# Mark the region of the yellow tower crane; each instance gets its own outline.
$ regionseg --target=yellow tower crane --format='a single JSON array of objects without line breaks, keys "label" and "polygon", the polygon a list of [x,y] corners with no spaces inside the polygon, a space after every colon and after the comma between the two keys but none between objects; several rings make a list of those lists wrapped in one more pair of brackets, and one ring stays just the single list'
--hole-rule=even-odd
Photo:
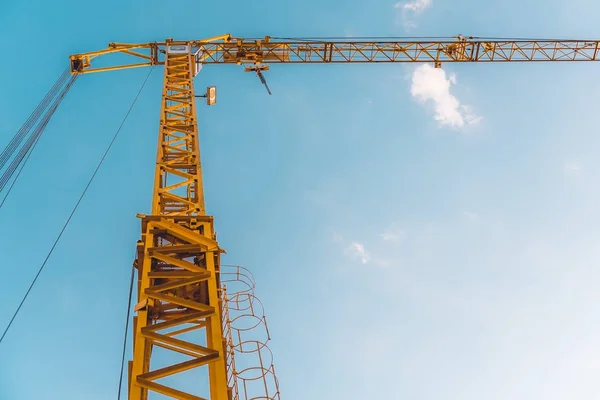
[{"label": "yellow tower crane", "polygon": [[[237,372],[233,366],[232,350],[227,337],[228,324],[226,291],[221,278],[220,255],[223,251],[217,241],[212,217],[206,215],[202,179],[195,97],[205,97],[209,106],[216,103],[216,89],[211,86],[203,96],[195,96],[193,80],[204,64],[231,64],[246,65],[245,70],[257,73],[266,85],[262,72],[269,69],[267,64],[292,63],[352,63],[429,62],[440,68],[442,63],[489,62],[598,61],[599,41],[577,40],[486,39],[460,36],[444,40],[412,41],[292,39],[245,39],[225,35],[202,40],[167,40],[163,42],[132,44],[112,43],[104,50],[70,56],[71,73],[75,75],[140,67],[164,65],[164,76],[157,156],[151,215],[141,215],[142,235],[137,247],[137,300],[134,319],[133,359],[129,365],[129,400],[147,400],[150,393],[158,393],[175,399],[203,400],[199,395],[185,392],[158,380],[194,369],[207,369],[210,400],[234,400],[240,397],[235,382]],[[155,368],[153,361],[153,347],[160,347],[189,358],[185,361],[177,362]],[[126,63],[91,65],[96,58],[114,53],[130,56],[132,61]],[[272,394],[254,395],[250,398],[279,399],[279,390]],[[203,329],[204,335],[186,334]]]}]

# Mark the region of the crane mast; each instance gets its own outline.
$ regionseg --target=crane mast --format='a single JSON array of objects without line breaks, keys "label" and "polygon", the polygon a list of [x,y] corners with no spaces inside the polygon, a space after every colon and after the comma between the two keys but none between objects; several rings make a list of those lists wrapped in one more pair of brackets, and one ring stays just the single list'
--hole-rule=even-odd
[{"label": "crane mast", "polygon": [[[451,39],[416,41],[331,41],[316,39],[243,39],[224,35],[202,40],[176,41],[169,39],[161,43],[131,44],[110,43],[108,49],[71,56],[71,74],[82,74],[148,66],[164,65],[164,75],[157,155],[151,215],[141,215],[142,237],[137,246],[137,257],[134,263],[138,271],[138,300],[135,306],[133,358],[129,365],[129,400],[147,400],[150,391],[178,399],[201,400],[205,398],[177,388],[173,376],[194,369],[208,370],[208,395],[211,400],[234,400],[238,398],[231,380],[237,374],[229,361],[232,355],[224,331],[229,324],[221,281],[220,255],[223,251],[217,243],[212,217],[206,215],[202,179],[193,78],[204,64],[251,64],[245,70],[261,73],[269,68],[266,64],[295,63],[356,63],[429,62],[439,67],[446,62],[598,61],[599,40],[490,40],[459,36]],[[116,53],[131,56],[131,62],[92,66],[92,59]],[[157,347],[169,352],[168,365],[155,369],[152,362]],[[274,399],[268,396],[255,398]]]},{"label": "crane mast", "polygon": [[[180,399],[202,399],[155,380],[204,366],[208,366],[210,381],[210,399],[229,400],[225,360],[225,346],[222,327],[219,281],[219,258],[221,250],[216,240],[212,218],[206,215],[203,190],[193,80],[193,58],[187,46],[181,51],[167,53],[165,57],[164,76],[157,155],[151,215],[142,217],[142,238],[138,245],[138,300],[134,325],[134,356],[130,366],[129,399],[147,399],[149,390]],[[180,356],[191,356],[191,360],[183,361],[150,371],[153,347],[161,347]],[[206,334],[182,335],[196,330],[203,330]]]}]

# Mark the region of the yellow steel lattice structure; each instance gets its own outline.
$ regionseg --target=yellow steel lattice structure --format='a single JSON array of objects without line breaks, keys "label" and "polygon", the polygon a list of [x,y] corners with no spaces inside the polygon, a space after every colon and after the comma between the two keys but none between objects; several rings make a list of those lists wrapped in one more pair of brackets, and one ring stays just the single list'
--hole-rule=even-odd
[{"label": "yellow steel lattice structure", "polygon": [[[134,328],[134,356],[130,366],[129,399],[147,399],[149,390],[180,399],[200,400],[204,398],[156,381],[159,379],[207,365],[209,372],[210,399],[228,400],[231,394],[227,383],[219,287],[219,258],[221,250],[217,244],[212,219],[205,214],[193,81],[193,58],[188,49],[182,51],[166,55],[157,158],[151,216],[142,216],[142,239],[138,244],[138,299]],[[177,353],[171,356],[187,356],[188,360],[158,369],[152,369],[152,351],[156,346]],[[204,335],[188,333],[203,329]]]},{"label": "yellow steel lattice structure", "polygon": [[[280,39],[268,37],[260,39],[234,38],[228,34],[208,39],[131,44],[110,43],[108,49],[70,56],[72,74],[82,74],[149,66],[164,65],[164,81],[155,179],[151,215],[142,217],[142,238],[138,243],[138,254],[135,264],[138,269],[138,301],[135,307],[134,328],[134,355],[129,367],[129,400],[146,400],[152,392],[178,399],[201,400],[201,395],[187,392],[161,380],[194,369],[207,369],[209,386],[206,396],[212,400],[237,400],[240,394],[238,376],[245,388],[248,382],[274,375],[274,370],[261,360],[261,375],[257,378],[244,378],[233,360],[234,352],[245,353],[242,338],[234,341],[229,309],[223,302],[232,303],[221,284],[220,271],[220,248],[216,240],[212,217],[206,215],[203,189],[193,82],[194,77],[203,64],[251,64],[246,70],[259,72],[269,67],[260,64],[303,63],[403,63],[426,62],[439,66],[443,63],[550,62],[599,61],[599,40],[491,40],[459,36],[451,39],[429,40],[358,40]],[[155,348],[161,348],[175,356],[187,358],[162,367],[154,367],[152,361]],[[273,395],[253,396],[252,398],[279,399],[279,389],[275,382]],[[262,341],[253,341],[261,356]],[[111,54],[121,55],[118,61],[111,61]]]},{"label": "yellow steel lattice structure", "polygon": [[[599,61],[599,40],[487,40],[475,39],[459,36],[455,39],[402,41],[354,41],[350,40],[334,41],[314,39],[308,40],[283,40],[266,37],[262,39],[252,39],[234,38],[228,35],[208,39],[174,42],[170,44],[188,45],[192,47],[196,63],[200,64],[319,63],[350,63],[429,62],[434,64],[464,62],[548,62]],[[128,44],[110,43],[109,49],[71,56],[72,70],[85,73],[163,64],[167,46],[167,41],[142,44]],[[101,67],[92,67],[91,62],[95,57],[113,53],[123,53],[132,57],[132,61],[128,63]]]}]

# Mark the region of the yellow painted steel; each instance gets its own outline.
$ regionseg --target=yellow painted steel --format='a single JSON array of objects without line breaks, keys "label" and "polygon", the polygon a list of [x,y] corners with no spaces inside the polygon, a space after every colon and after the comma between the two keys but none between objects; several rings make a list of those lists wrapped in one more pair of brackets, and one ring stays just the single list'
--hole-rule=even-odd
[{"label": "yellow painted steel", "polygon": [[[234,362],[227,351],[222,324],[223,307],[220,280],[220,248],[217,242],[212,217],[206,215],[202,178],[193,82],[198,64],[251,64],[254,71],[261,64],[298,63],[354,63],[429,62],[439,66],[447,62],[526,62],[599,61],[599,40],[488,40],[459,36],[453,39],[400,41],[294,39],[244,39],[224,35],[202,40],[172,41],[138,44],[110,43],[108,49],[70,56],[72,74],[82,74],[148,66],[164,65],[164,78],[155,179],[151,215],[140,215],[142,222],[142,238],[138,243],[138,254],[135,264],[138,270],[138,301],[135,307],[134,328],[134,354],[129,366],[129,400],[147,400],[150,391],[178,399],[203,400],[201,396],[173,386],[175,381],[157,382],[162,378],[171,377],[191,369],[208,368],[209,391],[205,395],[212,400],[232,400],[234,395],[226,380]],[[92,60],[117,53],[130,56],[133,62],[92,67]],[[168,366],[157,367],[153,364],[157,348],[170,353]]]},{"label": "yellow painted steel", "polygon": [[[267,37],[260,39],[233,38],[229,35],[222,35],[210,39],[175,42],[181,44],[189,44],[194,50],[196,61],[206,64],[315,63],[350,63],[429,62],[434,64],[464,62],[532,62],[599,61],[599,40],[489,40],[459,36],[453,39],[435,40],[404,40],[400,41],[354,40],[332,40],[310,39],[284,40]],[[99,51],[71,56],[72,68],[74,72],[87,73],[103,70],[91,68],[91,60],[97,56],[118,52],[127,54],[134,58],[142,58],[150,61],[142,64],[119,64],[109,68],[115,69],[146,65],[163,65],[166,42],[156,42],[143,44],[110,44],[108,49]]]},{"label": "yellow painted steel", "polygon": [[[203,191],[193,81],[193,56],[187,51],[180,54],[167,54],[165,60],[164,81],[154,188],[152,203],[152,216],[142,216],[142,239],[138,244],[138,298],[134,327],[134,355],[130,367],[129,400],[146,400],[150,391],[180,399],[200,400],[207,397],[201,397],[202,384],[197,382],[197,391],[193,393],[156,380],[207,366],[209,379],[209,394],[211,400],[230,400],[230,389],[227,382],[220,299],[219,264],[220,249],[215,236],[212,217],[206,216]],[[151,361],[157,348],[162,348],[171,365],[155,368]],[[202,336],[191,330],[206,332]]]}]

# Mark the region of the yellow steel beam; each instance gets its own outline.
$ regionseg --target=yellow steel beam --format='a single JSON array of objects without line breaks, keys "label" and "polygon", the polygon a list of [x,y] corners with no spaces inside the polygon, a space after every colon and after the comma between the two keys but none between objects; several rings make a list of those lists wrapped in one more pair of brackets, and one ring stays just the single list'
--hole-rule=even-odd
[{"label": "yellow steel beam", "polygon": [[[130,368],[129,400],[147,400],[150,393],[157,393],[180,399],[193,399],[228,400],[229,388],[227,382],[226,355],[222,339],[223,335],[221,309],[219,298],[219,258],[221,251],[215,237],[212,218],[205,215],[196,112],[193,86],[194,56],[188,51],[166,54],[162,103],[151,216],[142,216],[142,239],[138,244],[138,297],[134,327],[134,353]],[[208,365],[208,389],[197,384],[196,392],[191,393],[156,380]],[[157,350],[168,353],[168,366],[161,358],[161,369],[153,368],[154,355]],[[204,334],[184,335],[193,330],[202,330]]]},{"label": "yellow steel beam", "polygon": [[92,68],[86,69],[83,73],[89,74],[91,73],[106,72],[120,70],[137,68],[151,66],[154,64],[150,63],[137,63],[135,64],[126,64],[117,66],[97,68]]},{"label": "yellow steel beam", "polygon": [[[353,63],[426,62],[437,63],[476,62],[532,62],[598,61],[599,40],[495,40],[481,39],[459,36],[453,39],[433,40],[351,40],[327,40],[313,39],[281,40],[268,37],[258,39],[233,38],[229,34],[206,39],[171,42],[178,45],[189,46],[195,55],[195,62],[203,64],[249,64],[308,63]],[[167,41],[143,44],[110,44],[108,49],[95,52],[71,55],[72,73],[97,72],[148,65],[163,65],[167,46]],[[110,67],[91,68],[91,60],[99,56],[118,52],[150,61],[142,64],[117,64]]]}]

